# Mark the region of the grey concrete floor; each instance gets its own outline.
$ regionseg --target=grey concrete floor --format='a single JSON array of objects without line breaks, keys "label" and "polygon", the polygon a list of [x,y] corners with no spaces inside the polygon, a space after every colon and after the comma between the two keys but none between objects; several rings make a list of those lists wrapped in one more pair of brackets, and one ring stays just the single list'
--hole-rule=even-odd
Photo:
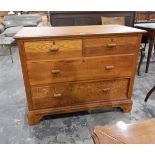
[{"label": "grey concrete floor", "polygon": [[[119,109],[112,109],[91,111],[64,115],[58,116],[54,116],[46,117],[40,124],[33,126],[29,126],[27,123],[26,114],[27,110],[25,93],[24,88],[18,52],[17,47],[13,47],[13,55],[14,63],[12,64],[9,56],[0,57],[0,143],[93,143],[91,136],[92,131],[96,125],[102,125],[114,123],[118,121],[123,121],[127,123],[130,123],[155,117],[155,93],[151,96],[147,103],[148,104],[144,103],[144,99],[146,94],[149,90],[155,83],[155,64],[153,61],[150,66],[150,70],[148,74],[144,73],[145,64],[143,64],[142,69],[142,77],[136,77],[135,82],[133,96],[133,100],[134,104],[131,113],[124,113]],[[2,52],[7,53],[0,48],[0,54]]]}]

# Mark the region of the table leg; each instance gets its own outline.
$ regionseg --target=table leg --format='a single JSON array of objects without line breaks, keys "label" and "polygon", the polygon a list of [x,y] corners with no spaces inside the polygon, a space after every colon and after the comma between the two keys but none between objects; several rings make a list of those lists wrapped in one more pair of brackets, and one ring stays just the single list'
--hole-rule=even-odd
[{"label": "table leg", "polygon": [[149,66],[152,53],[152,51],[154,43],[154,35],[152,34],[150,39],[148,53],[146,66],[145,73],[148,73]]},{"label": "table leg", "polygon": [[13,59],[12,54],[11,46],[8,46],[9,51],[12,63],[13,63]]},{"label": "table leg", "polygon": [[141,53],[140,60],[138,66],[137,72],[138,76],[142,75],[140,74],[140,70],[143,60],[145,56],[145,48],[141,48],[143,49],[140,49],[140,55]]}]

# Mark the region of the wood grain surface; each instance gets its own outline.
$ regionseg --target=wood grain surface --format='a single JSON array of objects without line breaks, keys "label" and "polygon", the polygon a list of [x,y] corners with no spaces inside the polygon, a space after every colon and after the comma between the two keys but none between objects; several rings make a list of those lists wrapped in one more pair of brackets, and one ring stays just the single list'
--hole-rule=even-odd
[{"label": "wood grain surface", "polygon": [[65,58],[78,57],[82,56],[82,40],[49,40],[47,41],[43,41],[29,42],[25,42],[24,45],[26,56],[27,60],[39,60],[46,59],[44,60],[58,59],[62,58],[63,59]]},{"label": "wood grain surface", "polygon": [[84,104],[90,102],[106,100],[110,100],[127,99],[128,97],[127,95],[129,83],[129,79],[119,79],[117,80],[110,80],[92,81],[72,82],[68,83],[56,84],[52,84],[48,86],[44,87],[33,87],[31,88],[33,101],[33,105],[34,109],[43,108],[53,107],[72,106],[70,105]]},{"label": "wood grain surface", "polygon": [[135,123],[129,124],[127,124],[123,122],[118,122],[115,124],[108,125],[104,126],[96,126],[93,133],[94,142],[96,143],[103,144],[155,144],[155,119],[147,119],[149,120],[140,121]]},{"label": "wood grain surface", "polygon": [[32,85],[42,84],[46,84],[71,81],[83,80],[96,79],[100,79],[104,78],[106,79],[110,78],[129,77],[132,75],[132,69],[134,65],[133,60],[134,62],[134,55],[123,55],[121,56],[116,56],[98,57],[94,57],[82,58],[66,60],[52,61],[33,62],[29,62],[27,63],[28,73],[31,86]]},{"label": "wood grain surface", "polygon": [[130,54],[135,52],[137,43],[138,41],[138,37],[136,36],[109,36],[111,37],[98,38],[84,39],[83,42],[84,52],[84,56],[99,56],[106,55],[123,54]]},{"label": "wood grain surface", "polygon": [[91,36],[101,36],[106,35],[129,34],[127,35],[141,33],[146,33],[146,31],[144,30],[134,28],[120,25],[91,25],[89,26],[75,26],[57,27],[25,27],[20,30],[14,37],[14,38],[19,39],[23,38],[24,39],[29,38],[27,39],[34,38],[59,38],[66,37],[64,38],[72,37],[76,37],[82,36],[86,37]]}]

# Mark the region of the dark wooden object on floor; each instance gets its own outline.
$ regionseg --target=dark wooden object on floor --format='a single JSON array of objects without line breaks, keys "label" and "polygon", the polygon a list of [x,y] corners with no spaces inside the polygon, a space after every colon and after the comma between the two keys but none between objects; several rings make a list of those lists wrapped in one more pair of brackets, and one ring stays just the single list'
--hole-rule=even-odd
[{"label": "dark wooden object on floor", "polygon": [[126,124],[123,122],[119,122],[115,124],[112,125],[100,126],[95,127],[92,137],[93,137],[94,143],[101,144],[155,144],[155,119],[150,119],[144,121],[131,124]]},{"label": "dark wooden object on floor", "polygon": [[150,96],[155,90],[155,85],[148,93],[146,96],[144,101],[147,102],[147,101]]},{"label": "dark wooden object on floor", "polygon": [[135,24],[135,27],[138,28],[145,30],[149,31],[148,32],[148,34],[147,34],[150,39],[149,44],[148,54],[146,66],[145,72],[148,73],[150,62],[151,57],[154,43],[155,39],[155,23],[143,23],[139,24]]},{"label": "dark wooden object on floor", "polygon": [[135,16],[135,12],[133,11],[50,11],[50,21],[52,26],[73,26],[90,25],[101,25],[101,17],[125,17],[125,25],[133,27],[134,25]]},{"label": "dark wooden object on floor", "polygon": [[28,112],[28,120],[31,125],[39,122],[42,117],[47,115],[64,113],[105,108],[114,107],[120,107],[125,112],[131,111],[132,106],[132,102],[131,98],[133,89],[134,79],[136,71],[136,66],[142,34],[146,31],[119,25],[99,25],[97,26],[81,26],[59,27],[47,27],[23,28],[15,37],[18,44],[24,80],[27,97],[29,111]]}]

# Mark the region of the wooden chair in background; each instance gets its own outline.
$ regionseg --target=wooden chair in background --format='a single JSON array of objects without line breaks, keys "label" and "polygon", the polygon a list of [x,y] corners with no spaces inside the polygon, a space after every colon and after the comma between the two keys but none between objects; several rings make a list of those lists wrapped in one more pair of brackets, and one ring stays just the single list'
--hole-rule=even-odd
[{"label": "wooden chair in background", "polygon": [[155,90],[155,86],[153,86],[153,87],[147,94],[144,101],[147,102],[147,101],[150,96]]},{"label": "wooden chair in background", "polygon": [[101,21],[102,25],[107,25],[116,24],[121,25],[125,25],[125,17],[101,17]]}]

